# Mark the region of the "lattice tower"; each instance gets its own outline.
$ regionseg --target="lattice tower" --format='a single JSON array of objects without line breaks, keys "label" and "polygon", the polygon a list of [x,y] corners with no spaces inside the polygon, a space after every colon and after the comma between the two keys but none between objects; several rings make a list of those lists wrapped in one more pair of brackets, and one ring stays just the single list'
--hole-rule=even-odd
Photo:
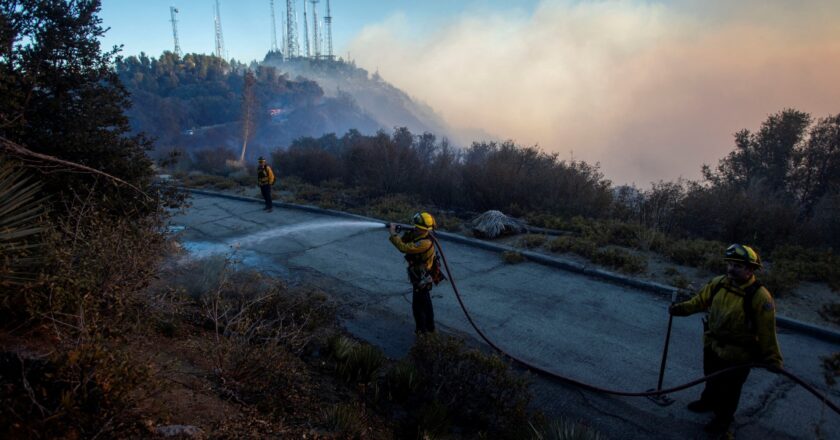
[{"label": "lattice tower", "polygon": [[180,12],[176,7],[172,6],[170,8],[171,21],[173,34],[174,44],[174,53],[179,57],[182,55],[180,47],[178,34],[177,29],[177,25],[176,14]]},{"label": "lattice tower", "polygon": [[215,0],[215,18],[214,22],[215,32],[215,55],[220,58],[225,58],[226,54],[225,52],[220,14],[220,0]]}]

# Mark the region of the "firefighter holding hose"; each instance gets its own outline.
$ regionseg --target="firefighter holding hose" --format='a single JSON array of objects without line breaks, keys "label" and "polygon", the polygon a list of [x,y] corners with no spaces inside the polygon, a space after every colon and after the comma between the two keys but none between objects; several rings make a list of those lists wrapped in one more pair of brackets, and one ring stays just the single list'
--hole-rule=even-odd
[{"label": "firefighter holding hose", "polygon": [[390,241],[398,250],[404,254],[408,265],[407,272],[413,289],[412,302],[412,310],[415,323],[415,334],[431,333],[435,331],[434,314],[430,294],[432,287],[443,279],[439,266],[431,233],[435,227],[435,221],[432,215],[427,212],[419,212],[412,217],[413,229],[409,229],[401,235],[397,235],[399,226],[393,223],[389,223]]},{"label": "firefighter holding hose", "polygon": [[[696,295],[688,301],[672,305],[669,310],[673,316],[685,316],[704,311],[709,312],[704,322],[704,374],[708,375],[732,367],[752,362],[764,363],[773,367],[782,368],[782,359],[776,333],[775,306],[771,294],[753,274],[762,267],[759,255],[748,245],[733,244],[725,250],[724,260],[727,264],[727,274],[713,279]],[[719,434],[729,433],[739,401],[742,387],[750,372],[750,368],[741,368],[708,380],[699,400],[689,403],[688,410],[695,412],[714,412],[714,417],[704,428],[708,433]]]}]

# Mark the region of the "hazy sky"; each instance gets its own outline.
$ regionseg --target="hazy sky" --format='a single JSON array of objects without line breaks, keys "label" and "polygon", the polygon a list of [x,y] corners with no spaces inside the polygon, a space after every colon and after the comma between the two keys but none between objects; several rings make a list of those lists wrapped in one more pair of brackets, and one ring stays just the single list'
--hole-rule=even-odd
[{"label": "hazy sky", "polygon": [[[840,111],[840,0],[778,0],[570,1],[566,0],[500,1],[385,1],[335,0],[331,2],[336,54],[353,57],[360,66],[378,71],[387,80],[435,108],[455,129],[471,132],[479,129],[499,138],[508,139],[590,162],[600,162],[607,176],[618,183],[634,182],[643,186],[657,179],[696,178],[703,163],[713,164],[732,149],[732,133],[742,128],[756,129],[768,115],[786,108],[796,108],[821,117]],[[184,52],[213,52],[212,1],[151,1],[104,0],[102,18],[111,28],[105,44],[124,43],[126,55],[142,51],[155,55],[172,47],[169,5],[180,7],[179,32]],[[222,1],[222,20],[228,55],[242,60],[261,59],[270,44],[269,0]],[[278,12],[286,2],[277,0]]]}]

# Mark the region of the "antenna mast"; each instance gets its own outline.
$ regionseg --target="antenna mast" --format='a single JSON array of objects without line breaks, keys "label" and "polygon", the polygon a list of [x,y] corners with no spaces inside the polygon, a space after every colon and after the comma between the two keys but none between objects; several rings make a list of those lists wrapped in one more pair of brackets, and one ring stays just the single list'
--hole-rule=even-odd
[{"label": "antenna mast", "polygon": [[304,8],[303,12],[304,30],[304,49],[305,57],[309,58],[311,56],[310,49],[308,30],[308,25],[306,7],[306,0],[303,1]]},{"label": "antenna mast", "polygon": [[288,59],[299,55],[298,33],[296,17],[294,5],[294,0],[286,0],[286,44],[287,44],[285,57]]},{"label": "antenna mast", "polygon": [[179,43],[179,38],[178,38],[176,14],[180,11],[175,7],[171,5],[170,11],[172,27],[174,43],[174,52],[176,56],[181,57],[181,51]]},{"label": "antenna mast", "polygon": [[313,57],[316,59],[320,59],[321,52],[320,54],[321,43],[319,37],[319,24],[317,16],[317,4],[320,0],[309,0],[312,4],[313,26],[313,36],[312,40],[313,48]]},{"label": "antenna mast", "polygon": [[225,54],[220,13],[220,4],[219,0],[215,0],[215,19],[214,23],[215,27],[215,55],[219,58],[225,59]]},{"label": "antenna mast", "polygon": [[275,4],[274,0],[270,0],[271,20],[271,41],[270,52],[278,52],[277,40],[276,23]]},{"label": "antenna mast", "polygon": [[330,6],[330,0],[327,0],[326,5],[326,14],[324,18],[326,29],[327,39],[326,43],[327,47],[327,57],[330,61],[334,59],[333,47],[332,32],[332,26],[331,28],[332,20]]}]

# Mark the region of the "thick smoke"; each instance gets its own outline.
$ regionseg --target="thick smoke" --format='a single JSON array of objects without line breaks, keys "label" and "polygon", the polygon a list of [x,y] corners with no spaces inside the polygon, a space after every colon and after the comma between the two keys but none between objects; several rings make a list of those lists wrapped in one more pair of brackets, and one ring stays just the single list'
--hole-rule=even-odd
[{"label": "thick smoke", "polygon": [[601,162],[606,175],[618,183],[634,182],[644,185],[657,179],[696,178],[703,163],[713,164],[733,148],[732,133],[742,128],[756,129],[767,115],[791,107],[822,117],[840,111],[840,25],[840,3],[831,1],[798,2],[780,0],[769,2],[678,1],[666,3],[626,1],[598,1],[588,2],[542,1],[531,14],[520,10],[492,11],[471,9],[430,33],[404,15],[395,15],[384,22],[364,28],[349,47],[360,66],[376,66],[384,78],[430,104],[455,128],[467,132],[481,130],[525,144],[538,144],[546,150],[560,153],[562,157]]}]

